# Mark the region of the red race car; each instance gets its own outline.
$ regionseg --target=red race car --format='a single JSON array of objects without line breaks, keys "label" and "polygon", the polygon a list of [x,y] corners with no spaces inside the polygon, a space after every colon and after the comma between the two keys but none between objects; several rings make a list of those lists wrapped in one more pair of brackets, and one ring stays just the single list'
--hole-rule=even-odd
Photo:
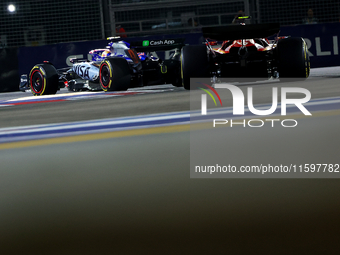
[{"label": "red race car", "polygon": [[[310,70],[310,64],[307,46],[303,38],[299,37],[295,38],[291,37],[278,37],[280,27],[278,23],[245,25],[244,21],[250,17],[239,17],[240,25],[232,25],[220,27],[202,27],[203,35],[206,39],[205,45],[186,46],[182,48],[181,54],[182,80],[185,89],[190,89],[190,78],[211,77],[214,82],[223,77],[240,78],[247,77],[259,79],[278,78],[299,78],[304,79],[308,78]],[[273,40],[269,41],[267,38],[274,35]],[[220,47],[215,47],[219,44]]]}]

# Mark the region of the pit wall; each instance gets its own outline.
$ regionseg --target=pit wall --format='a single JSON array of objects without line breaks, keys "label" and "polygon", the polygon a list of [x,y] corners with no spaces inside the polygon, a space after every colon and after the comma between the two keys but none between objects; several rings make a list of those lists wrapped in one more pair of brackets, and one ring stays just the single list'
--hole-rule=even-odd
[{"label": "pit wall", "polygon": [[[54,64],[56,68],[62,68],[71,65],[70,58],[88,58],[88,52],[93,49],[105,48],[107,44],[107,40],[99,40],[95,41],[90,41],[63,43],[34,47],[26,47],[3,49],[0,48],[0,92],[9,91],[14,91],[18,90],[18,86],[21,74],[28,74],[33,66],[38,63],[47,60]],[[330,23],[328,24],[323,24],[301,25],[281,27],[280,36],[303,37],[307,43],[310,54],[311,67],[321,67],[336,66],[340,65],[339,49],[340,33],[340,23]],[[155,40],[177,38],[186,38],[185,43],[190,45],[201,44],[204,40],[202,33],[188,33],[190,34],[168,35],[163,35],[143,37],[125,38],[126,42],[149,40]],[[165,52],[157,52],[158,56],[162,58],[166,57]]]}]

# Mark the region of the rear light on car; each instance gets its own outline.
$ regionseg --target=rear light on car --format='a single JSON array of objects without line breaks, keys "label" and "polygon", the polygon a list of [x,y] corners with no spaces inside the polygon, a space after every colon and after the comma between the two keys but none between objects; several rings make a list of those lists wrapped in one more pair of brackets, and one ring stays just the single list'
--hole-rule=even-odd
[{"label": "rear light on car", "polygon": [[216,46],[217,45],[217,41],[209,41],[211,42],[207,42],[206,45]]}]

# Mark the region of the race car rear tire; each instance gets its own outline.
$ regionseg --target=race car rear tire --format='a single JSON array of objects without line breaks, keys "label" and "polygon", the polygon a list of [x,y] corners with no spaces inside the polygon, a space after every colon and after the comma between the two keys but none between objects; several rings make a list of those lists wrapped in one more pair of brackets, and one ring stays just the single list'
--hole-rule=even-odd
[{"label": "race car rear tire", "polygon": [[111,58],[106,58],[101,64],[99,70],[99,79],[100,85],[103,91],[119,91],[126,90],[130,87],[131,81],[131,73],[130,68],[126,60],[126,59],[118,57]]},{"label": "race car rear tire", "polygon": [[59,76],[54,66],[50,64],[38,64],[33,67],[29,75],[29,86],[31,91],[34,96],[48,95],[52,94],[56,94],[57,91],[59,87]]},{"label": "race car rear tire", "polygon": [[180,65],[179,61],[177,61],[178,64],[177,65],[174,69],[171,74],[171,84],[176,87],[180,87],[184,86],[182,84],[181,74]]},{"label": "race car rear tire", "polygon": [[182,81],[179,75],[176,75],[176,78],[174,79],[173,80],[171,83],[173,86],[178,87],[182,87],[183,86]]},{"label": "race car rear tire", "polygon": [[278,54],[278,69],[280,78],[299,78],[304,79],[308,78],[310,71],[310,63],[307,46],[306,42],[301,38],[287,38],[279,41],[277,46]]},{"label": "race car rear tire", "polygon": [[205,45],[190,45],[188,46],[184,46],[181,51],[181,74],[183,86],[187,90],[195,88],[194,84],[190,85],[190,78],[199,78],[208,77],[208,62],[207,49]]}]

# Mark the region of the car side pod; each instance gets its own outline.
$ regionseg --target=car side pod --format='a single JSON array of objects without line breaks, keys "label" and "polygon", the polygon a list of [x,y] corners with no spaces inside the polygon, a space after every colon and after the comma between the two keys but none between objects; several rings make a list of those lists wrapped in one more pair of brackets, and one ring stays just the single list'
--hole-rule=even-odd
[{"label": "car side pod", "polygon": [[45,63],[43,64],[38,64],[34,66],[30,72],[29,77],[28,84],[31,91],[34,96],[48,95],[52,94],[56,94],[57,91],[59,87],[59,76],[57,71],[53,65],[49,63]]}]

